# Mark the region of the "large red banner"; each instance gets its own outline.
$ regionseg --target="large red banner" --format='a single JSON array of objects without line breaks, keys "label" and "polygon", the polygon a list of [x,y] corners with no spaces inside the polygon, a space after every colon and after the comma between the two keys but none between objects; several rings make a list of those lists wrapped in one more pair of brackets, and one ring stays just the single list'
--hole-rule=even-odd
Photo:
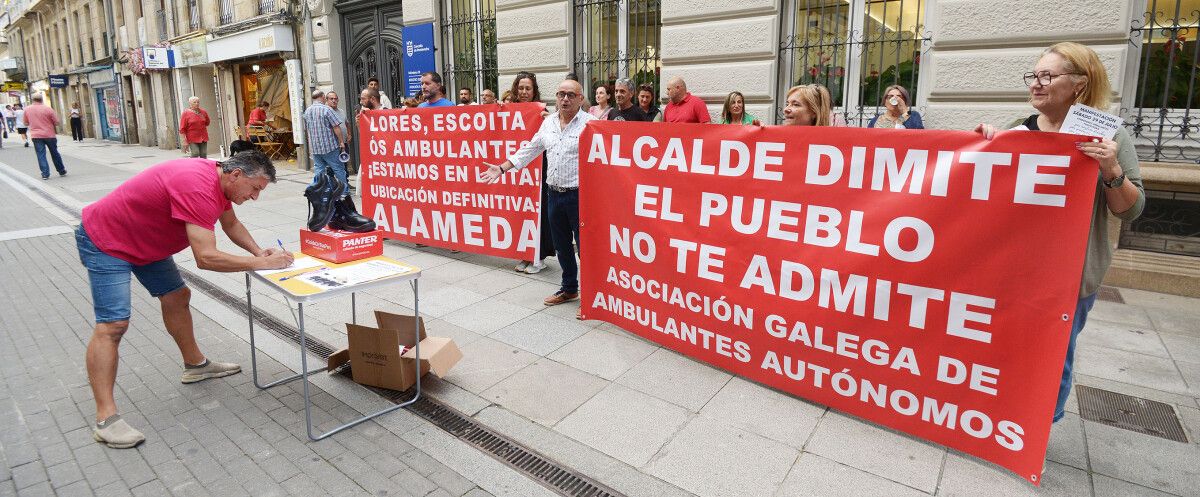
[{"label": "large red banner", "polygon": [[541,175],[541,157],[537,158],[521,171],[504,175],[500,184],[489,185],[479,181],[479,173],[486,169],[485,163],[501,163],[534,136],[541,123],[544,103],[393,109],[365,111],[358,118],[362,162],[363,213],[372,218],[387,237],[427,245],[522,260],[534,260],[538,252]]},{"label": "large red banner", "polygon": [[1004,132],[989,142],[969,132],[660,124],[591,122],[581,138],[580,204],[583,313],[586,318],[608,321],[672,349],[747,378],[836,409],[995,462],[1038,484],[1081,278],[1098,166],[1073,146],[1081,137],[1052,133]]}]

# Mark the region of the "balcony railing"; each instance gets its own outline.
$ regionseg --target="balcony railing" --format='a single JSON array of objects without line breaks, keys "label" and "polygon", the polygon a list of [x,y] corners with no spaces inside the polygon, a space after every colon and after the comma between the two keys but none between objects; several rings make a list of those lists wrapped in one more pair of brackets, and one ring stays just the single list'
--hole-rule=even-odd
[{"label": "balcony railing", "polygon": [[220,24],[223,25],[233,22],[234,16],[233,0],[219,0],[220,14]]},{"label": "balcony railing", "polygon": [[159,10],[156,12],[156,16],[158,31],[158,41],[165,41],[168,37],[166,13],[164,10]]},{"label": "balcony railing", "polygon": [[276,4],[275,0],[259,0],[259,14],[270,14],[276,12]]},{"label": "balcony railing", "polygon": [[188,0],[189,18],[189,26],[191,30],[196,30],[200,28],[201,17],[198,5],[198,0]]}]

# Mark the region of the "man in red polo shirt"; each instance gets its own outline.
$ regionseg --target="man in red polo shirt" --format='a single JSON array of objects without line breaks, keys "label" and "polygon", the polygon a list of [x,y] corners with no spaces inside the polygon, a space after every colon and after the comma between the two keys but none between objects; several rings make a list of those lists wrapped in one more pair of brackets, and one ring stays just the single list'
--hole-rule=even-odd
[{"label": "man in red polo shirt", "polygon": [[667,122],[690,123],[708,123],[712,121],[704,101],[694,96],[687,91],[686,82],[677,76],[670,79],[667,84],[667,90],[670,101],[663,112],[663,120]]}]

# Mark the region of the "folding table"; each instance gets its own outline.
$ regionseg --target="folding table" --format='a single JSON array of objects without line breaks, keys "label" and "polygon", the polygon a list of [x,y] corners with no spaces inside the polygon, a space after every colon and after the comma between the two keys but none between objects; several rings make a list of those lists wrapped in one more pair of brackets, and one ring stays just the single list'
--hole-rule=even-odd
[{"label": "folding table", "polygon": [[[254,385],[263,390],[298,379],[302,379],[307,435],[313,441],[321,440],[341,431],[384,414],[403,408],[417,401],[421,393],[420,368],[420,323],[418,281],[421,275],[419,268],[382,256],[368,258],[341,264],[322,262],[321,268],[339,268],[375,261],[383,261],[409,268],[409,272],[336,288],[322,288],[305,282],[298,278],[305,273],[320,271],[312,268],[302,269],[265,275],[252,271],[246,272],[246,298],[251,350],[252,373]],[[309,388],[309,374],[324,371],[324,368],[309,370],[307,366],[307,341],[304,317],[305,303],[313,303],[349,294],[351,298],[352,323],[357,324],[356,300],[357,292],[398,284],[408,282],[413,294],[414,327],[416,360],[414,364],[417,370],[415,394],[412,399],[345,423],[319,435],[314,435],[311,414],[311,404]],[[257,280],[283,295],[287,301],[296,303],[298,311],[298,328],[301,364],[301,372],[291,376],[263,385],[258,380],[251,284],[252,280]],[[309,256],[296,253],[297,258]]]}]

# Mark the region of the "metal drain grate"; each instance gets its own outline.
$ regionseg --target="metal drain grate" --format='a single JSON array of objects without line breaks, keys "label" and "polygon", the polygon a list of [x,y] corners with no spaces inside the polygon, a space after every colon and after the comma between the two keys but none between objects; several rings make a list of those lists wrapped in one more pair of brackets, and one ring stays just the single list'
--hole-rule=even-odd
[{"label": "metal drain grate", "polygon": [[[572,497],[624,497],[620,493],[567,467],[562,466],[546,457],[476,422],[468,416],[427,396],[423,397],[409,406],[410,410],[438,427],[524,474],[559,494]],[[245,300],[180,267],[182,278],[194,289],[204,293],[245,317]],[[280,338],[299,344],[299,333],[294,327],[274,317],[256,309],[253,318],[258,325]],[[326,360],[335,351],[331,345],[307,335],[306,342],[309,352]],[[413,393],[366,387],[395,404],[412,398]],[[34,190],[49,201],[78,218],[80,212],[39,190]],[[346,367],[338,371],[344,375],[350,375],[350,368]]]},{"label": "metal drain grate", "polygon": [[[246,306],[244,298],[236,296],[183,268],[179,268],[180,273],[189,286],[204,293],[242,315],[245,316]],[[266,313],[259,309],[255,309],[254,318],[257,325],[278,337],[299,345],[299,334],[296,328]],[[310,334],[306,334],[306,344],[309,352],[323,359],[328,358],[335,350],[332,346],[314,338]]]},{"label": "metal drain grate", "polygon": [[1188,442],[1181,424],[1172,407],[1168,404],[1086,386],[1078,385],[1076,391],[1081,415],[1084,419],[1132,431],[1184,443]]},{"label": "metal drain grate", "polygon": [[1097,296],[1098,300],[1124,304],[1125,302],[1119,290],[1115,287],[1101,286],[1098,291]]},{"label": "metal drain grate", "polygon": [[[575,497],[618,497],[623,495],[608,487],[569,469],[565,468],[530,449],[477,423],[468,416],[450,407],[424,396],[410,406],[410,410],[447,432],[468,443],[560,494]],[[399,403],[411,398],[411,392],[400,392],[378,389],[372,389],[394,402]]]}]

